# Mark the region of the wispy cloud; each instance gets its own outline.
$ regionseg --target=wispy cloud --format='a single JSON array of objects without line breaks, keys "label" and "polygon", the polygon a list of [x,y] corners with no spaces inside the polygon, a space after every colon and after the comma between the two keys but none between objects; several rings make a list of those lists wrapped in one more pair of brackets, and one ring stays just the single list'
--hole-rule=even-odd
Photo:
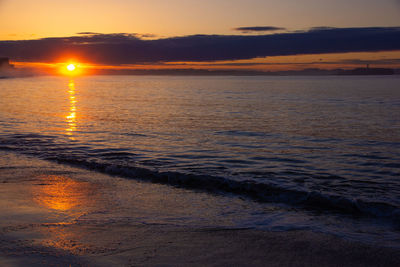
[{"label": "wispy cloud", "polygon": [[56,62],[67,56],[73,56],[88,62],[103,64],[127,64],[184,61],[211,61],[248,59],[260,57],[291,55],[353,52],[366,52],[400,50],[400,27],[377,27],[373,28],[319,28],[304,32],[284,33],[264,35],[197,35],[147,40],[135,34],[118,33],[114,34],[83,34],[71,37],[49,38],[32,40],[0,41],[0,56],[8,56],[15,60],[21,61]]},{"label": "wispy cloud", "polygon": [[101,33],[91,32],[79,32],[75,34],[82,35],[92,35],[99,34]]},{"label": "wispy cloud", "polygon": [[313,27],[308,30],[311,31],[316,31],[329,30],[333,30],[338,28],[326,26],[319,26],[317,27]]},{"label": "wispy cloud", "polygon": [[271,26],[255,26],[251,27],[242,27],[234,28],[235,31],[239,31],[243,33],[260,32],[266,32],[279,31],[286,30],[286,28]]},{"label": "wispy cloud", "polygon": [[95,32],[91,32],[87,31],[89,32],[79,32],[75,34],[80,35],[89,35],[94,36],[92,35],[103,36],[124,36],[140,38],[154,38],[158,36],[154,34],[148,34],[130,33],[122,33],[104,34]]}]

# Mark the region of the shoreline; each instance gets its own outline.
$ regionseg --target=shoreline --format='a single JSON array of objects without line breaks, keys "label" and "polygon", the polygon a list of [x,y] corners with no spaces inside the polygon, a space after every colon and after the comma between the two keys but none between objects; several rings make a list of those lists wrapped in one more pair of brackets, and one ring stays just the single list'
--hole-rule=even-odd
[{"label": "shoreline", "polygon": [[[336,237],[308,232],[297,231],[289,232],[269,232],[256,230],[236,229],[198,229],[171,227],[163,225],[128,225],[115,223],[104,225],[45,225],[37,226],[13,232],[23,239],[0,239],[1,251],[0,263],[7,267],[7,262],[14,262],[10,266],[46,266],[70,264],[74,266],[158,266],[163,265],[186,266],[325,266],[397,266],[400,262],[399,250],[373,247],[342,240]],[[56,246],[35,246],[28,237],[40,230],[43,235],[66,230],[81,232],[91,231],[91,235],[81,240],[69,239],[64,240],[63,249]]]},{"label": "shoreline", "polygon": [[[0,161],[0,262],[1,266],[156,266],[164,265],[191,266],[344,266],[394,266],[400,264],[400,249],[380,246],[374,246],[346,240],[331,235],[299,230],[276,232],[246,228],[237,228],[228,216],[212,224],[205,218],[203,224],[199,223],[203,216],[211,216],[218,205],[223,209],[226,204],[222,198],[156,184],[142,183],[57,164],[2,151]],[[193,223],[182,223],[182,218],[193,216]],[[191,203],[183,202],[189,198]],[[204,210],[208,210],[209,214],[205,214]]]}]

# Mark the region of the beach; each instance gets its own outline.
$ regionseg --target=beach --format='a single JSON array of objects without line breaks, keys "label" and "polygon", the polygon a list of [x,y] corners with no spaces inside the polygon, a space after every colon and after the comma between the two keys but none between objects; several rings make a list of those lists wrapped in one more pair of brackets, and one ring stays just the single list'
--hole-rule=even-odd
[{"label": "beach", "polygon": [[[218,213],[225,203],[231,201],[230,196],[211,196],[206,194],[164,185],[141,182],[113,177],[95,172],[40,160],[18,154],[2,151],[0,159],[0,209],[2,216],[0,224],[0,266],[188,266],[372,266],[395,266],[400,264],[400,249],[381,246],[373,246],[346,240],[330,235],[308,231],[265,231],[252,228],[239,228],[223,218],[218,222],[206,220],[208,213],[203,213],[205,220],[201,223],[189,223],[181,220],[191,208],[207,209],[209,213]],[[187,207],[179,200],[183,197],[192,199],[194,204],[201,203],[203,207]]]},{"label": "beach", "polygon": [[50,76],[5,79],[0,82],[0,266],[311,266],[400,266],[399,198],[399,124],[398,77],[285,77],[93,76],[69,78]]}]

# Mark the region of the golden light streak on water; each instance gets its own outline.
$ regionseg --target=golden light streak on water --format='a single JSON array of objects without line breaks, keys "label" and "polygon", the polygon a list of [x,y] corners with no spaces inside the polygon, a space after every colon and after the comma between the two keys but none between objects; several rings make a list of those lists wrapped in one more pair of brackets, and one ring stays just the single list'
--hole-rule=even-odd
[{"label": "golden light streak on water", "polygon": [[76,93],[75,84],[73,80],[70,80],[70,81],[68,85],[69,90],[68,90],[70,106],[68,115],[64,118],[66,118],[67,127],[66,129],[66,133],[72,141],[76,139],[73,136],[73,131],[74,133],[77,129],[77,109],[76,104],[77,102],[76,97]]}]

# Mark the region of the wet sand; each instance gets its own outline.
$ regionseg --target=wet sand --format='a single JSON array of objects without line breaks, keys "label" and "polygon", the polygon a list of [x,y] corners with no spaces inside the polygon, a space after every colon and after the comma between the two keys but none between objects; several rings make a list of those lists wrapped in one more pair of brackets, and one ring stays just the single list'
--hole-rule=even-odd
[{"label": "wet sand", "polygon": [[231,218],[227,215],[210,222],[208,218],[212,218],[228,205],[245,205],[238,200],[159,185],[128,180],[47,162],[10,153],[0,152],[0,266],[217,266],[400,266],[400,249],[373,246],[344,240],[334,236],[304,231],[271,232],[246,228],[237,228]]}]

